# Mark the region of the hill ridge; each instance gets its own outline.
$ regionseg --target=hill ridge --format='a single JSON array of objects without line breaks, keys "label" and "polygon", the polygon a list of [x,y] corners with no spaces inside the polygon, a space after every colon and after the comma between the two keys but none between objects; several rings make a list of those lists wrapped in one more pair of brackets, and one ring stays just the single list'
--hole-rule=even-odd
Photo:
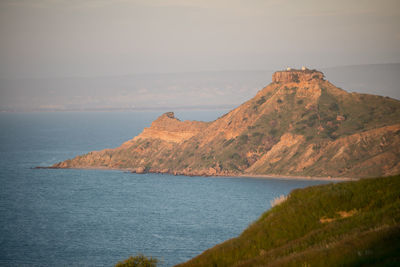
[{"label": "hill ridge", "polygon": [[174,116],[173,112],[164,113],[139,135],[128,141],[118,148],[94,152],[55,164],[51,168],[99,168],[130,169],[137,173],[150,172],[189,175],[239,175],[243,174],[328,177],[367,177],[392,175],[400,172],[400,104],[398,100],[372,95],[349,93],[335,86],[325,79],[324,74],[316,70],[290,70],[278,71],[273,74],[273,82],[262,89],[251,99],[212,122],[181,121]]}]

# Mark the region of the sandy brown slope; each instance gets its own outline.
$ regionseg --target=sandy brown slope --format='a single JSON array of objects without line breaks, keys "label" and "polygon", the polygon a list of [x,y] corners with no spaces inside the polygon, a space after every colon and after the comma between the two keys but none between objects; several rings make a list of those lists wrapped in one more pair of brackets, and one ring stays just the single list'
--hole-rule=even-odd
[{"label": "sandy brown slope", "polygon": [[53,165],[52,168],[106,168],[131,169],[137,172],[163,172],[188,175],[217,175],[262,174],[308,176],[363,177],[392,175],[400,172],[400,101],[379,96],[350,93],[336,87],[324,79],[322,72],[308,70],[304,71],[293,70],[276,72],[273,77],[273,82],[258,92],[256,96],[213,122],[179,121],[172,112],[163,114],[139,135],[117,148],[93,152]]}]

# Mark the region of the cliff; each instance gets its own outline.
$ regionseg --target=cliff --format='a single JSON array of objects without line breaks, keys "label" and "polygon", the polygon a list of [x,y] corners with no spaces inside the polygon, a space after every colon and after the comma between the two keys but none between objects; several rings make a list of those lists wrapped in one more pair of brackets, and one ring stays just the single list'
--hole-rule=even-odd
[{"label": "cliff", "polygon": [[312,80],[322,80],[324,79],[324,75],[322,72],[314,70],[310,70],[306,69],[302,70],[290,69],[291,70],[282,71],[278,71],[273,74],[272,78],[272,82],[277,83],[286,83],[297,82],[295,83],[304,82],[308,82]]},{"label": "cliff", "polygon": [[97,151],[55,164],[51,168],[106,168],[129,169],[135,172],[156,172],[189,175],[264,175],[334,177],[366,177],[391,175],[400,173],[400,101],[379,96],[350,93],[336,87],[324,78],[323,72],[307,70],[276,71],[272,78],[273,82],[258,92],[256,96],[213,122],[179,121],[172,112],[163,114],[139,135],[116,148]]}]

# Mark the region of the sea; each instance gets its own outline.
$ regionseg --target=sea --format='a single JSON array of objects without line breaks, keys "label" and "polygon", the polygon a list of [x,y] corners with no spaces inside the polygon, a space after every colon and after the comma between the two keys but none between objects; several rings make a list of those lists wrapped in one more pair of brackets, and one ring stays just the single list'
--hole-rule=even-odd
[{"label": "sea", "polygon": [[[324,181],[307,180],[201,177],[190,177],[161,174],[136,174],[115,170],[35,169],[36,166],[49,166],[55,163],[90,151],[116,147],[137,135],[160,115],[161,111],[131,111],[127,112],[49,112],[27,113],[0,113],[0,266],[114,266],[117,262],[140,253],[160,259],[160,266],[171,266],[186,261],[219,243],[238,235],[264,212],[270,208],[270,201],[281,195],[287,195],[291,190],[324,183]],[[179,111],[174,114],[183,121],[187,119],[211,121],[224,114],[228,110],[204,110],[200,111]]]}]

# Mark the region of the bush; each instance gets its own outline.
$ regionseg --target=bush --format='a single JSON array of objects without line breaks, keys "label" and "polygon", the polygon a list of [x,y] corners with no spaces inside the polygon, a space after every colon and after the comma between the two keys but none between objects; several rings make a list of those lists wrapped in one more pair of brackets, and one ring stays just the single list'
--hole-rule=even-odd
[{"label": "bush", "polygon": [[240,136],[239,137],[239,143],[242,144],[246,144],[248,140],[248,135],[244,134]]},{"label": "bush", "polygon": [[253,134],[252,132],[252,137],[255,138],[260,137],[261,139],[264,135],[264,133],[256,132],[255,132]]},{"label": "bush", "polygon": [[235,139],[230,139],[228,140],[223,143],[223,147],[225,147],[231,144]]},{"label": "bush", "polygon": [[266,100],[264,96],[263,96],[258,100],[257,100],[256,104],[259,105],[260,105],[266,102]]},{"label": "bush", "polygon": [[337,103],[331,103],[329,107],[329,110],[334,111],[338,111],[339,109],[339,107]]},{"label": "bush", "polygon": [[126,260],[122,262],[118,262],[115,266],[116,267],[156,267],[158,262],[159,262],[158,259],[150,257],[150,258],[147,257],[142,254],[138,254],[137,256],[131,257],[133,256],[130,257]]},{"label": "bush", "polygon": [[276,137],[276,135],[278,132],[279,131],[275,128],[274,128],[269,131],[269,132],[271,136]]},{"label": "bush", "polygon": [[235,153],[231,155],[230,154],[230,158],[236,160],[242,159],[241,158],[241,156],[237,153]]},{"label": "bush", "polygon": [[309,141],[313,139],[315,137],[313,136],[307,136],[306,139],[306,141]]}]

